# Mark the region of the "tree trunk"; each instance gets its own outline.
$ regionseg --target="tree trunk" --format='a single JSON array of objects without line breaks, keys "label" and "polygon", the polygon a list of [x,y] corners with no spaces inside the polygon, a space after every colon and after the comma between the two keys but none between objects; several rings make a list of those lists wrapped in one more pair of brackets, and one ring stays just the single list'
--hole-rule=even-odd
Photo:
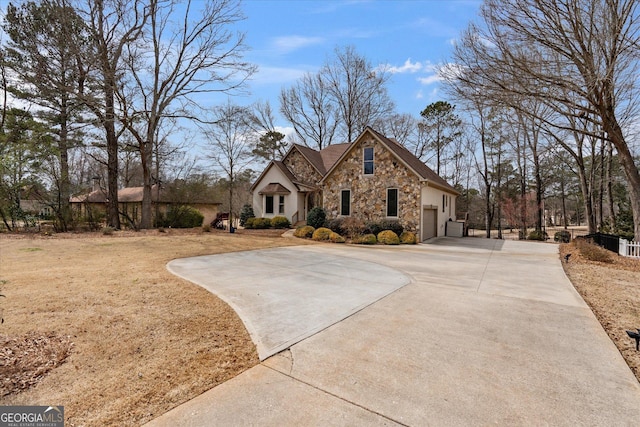
[{"label": "tree trunk", "polygon": [[114,88],[115,82],[113,78],[107,78],[104,87],[106,105],[104,126],[106,134],[107,156],[107,176],[108,191],[107,208],[107,225],[115,229],[121,229],[119,213],[118,192],[118,139],[115,127],[114,98]]},{"label": "tree trunk", "polygon": [[66,232],[72,219],[70,206],[71,186],[69,173],[68,152],[68,124],[67,109],[68,111],[66,96],[63,96],[62,103],[60,123],[60,132],[58,144],[60,164],[60,181],[59,185],[57,206],[59,226],[62,232]]},{"label": "tree trunk", "polygon": [[608,197],[609,211],[610,225],[612,230],[616,230],[616,217],[614,204],[613,191],[613,180],[612,176],[613,162],[613,146],[609,140],[608,144],[607,163],[607,189]]},{"label": "tree trunk", "polygon": [[635,241],[640,241],[640,173],[637,166],[635,165],[633,157],[625,141],[623,132],[615,117],[615,113],[611,107],[603,113],[603,127],[617,151],[619,161],[624,171],[627,178],[630,201],[633,216]]},{"label": "tree trunk", "polygon": [[153,144],[148,140],[141,143],[140,151],[141,157],[141,163],[143,174],[143,195],[142,204],[140,226],[139,224],[140,229],[148,229],[152,228],[152,176],[151,172],[153,152]]}]

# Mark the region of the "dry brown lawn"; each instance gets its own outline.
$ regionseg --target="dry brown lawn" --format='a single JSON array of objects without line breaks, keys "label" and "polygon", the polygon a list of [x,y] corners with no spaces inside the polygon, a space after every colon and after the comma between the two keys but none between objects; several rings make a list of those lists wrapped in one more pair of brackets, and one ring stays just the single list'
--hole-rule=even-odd
[{"label": "dry brown lawn", "polygon": [[613,263],[606,263],[590,261],[584,257],[573,243],[561,245],[560,252],[561,260],[566,254],[571,253],[570,261],[563,264],[568,277],[590,307],[610,337],[617,347],[636,377],[640,382],[640,352],[635,350],[635,341],[628,337],[625,331],[640,328],[640,261],[611,254]]},{"label": "dry brown lawn", "polygon": [[64,405],[67,426],[123,426],[140,425],[259,363],[256,350],[240,319],[230,307],[204,289],[172,275],[165,268],[166,263],[175,258],[263,248],[305,244],[304,240],[279,237],[280,231],[242,231],[235,233],[169,230],[165,233],[151,231],[138,233],[116,232],[111,237],[100,234],[37,236],[0,235],[0,294],[6,295],[0,301],[5,321],[0,328],[0,405]]}]

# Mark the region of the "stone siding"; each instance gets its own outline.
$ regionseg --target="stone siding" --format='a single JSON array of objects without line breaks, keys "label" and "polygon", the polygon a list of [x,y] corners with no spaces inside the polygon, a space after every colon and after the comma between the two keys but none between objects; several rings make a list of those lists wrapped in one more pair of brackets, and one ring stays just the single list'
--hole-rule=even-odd
[{"label": "stone siding", "polygon": [[[323,191],[323,202],[328,217],[333,218],[339,217],[341,190],[351,190],[351,216],[366,222],[386,219],[386,207],[387,189],[392,188],[398,189],[398,219],[406,230],[417,232],[420,221],[420,209],[421,183],[419,178],[380,143],[371,137],[361,140],[356,147],[352,147],[348,155],[324,182]],[[374,149],[374,175],[363,175],[363,149],[372,145]]]},{"label": "stone siding", "polygon": [[285,165],[293,174],[297,179],[304,183],[314,185],[318,185],[322,177],[320,173],[316,170],[300,152],[296,149],[291,151],[287,157],[282,161]]}]

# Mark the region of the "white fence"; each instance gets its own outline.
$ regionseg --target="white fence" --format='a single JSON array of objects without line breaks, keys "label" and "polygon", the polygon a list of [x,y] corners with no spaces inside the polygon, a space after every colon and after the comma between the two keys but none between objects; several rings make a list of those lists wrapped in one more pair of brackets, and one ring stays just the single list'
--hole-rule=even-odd
[{"label": "white fence", "polygon": [[640,258],[640,242],[630,242],[625,239],[619,238],[619,254],[623,256],[635,258]]}]

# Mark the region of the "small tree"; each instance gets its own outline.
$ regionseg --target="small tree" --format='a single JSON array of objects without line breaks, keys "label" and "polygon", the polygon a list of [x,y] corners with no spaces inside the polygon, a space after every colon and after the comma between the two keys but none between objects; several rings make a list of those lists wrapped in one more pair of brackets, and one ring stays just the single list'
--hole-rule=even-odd
[{"label": "small tree", "polygon": [[317,229],[323,227],[326,221],[326,214],[323,208],[319,207],[313,207],[309,212],[307,216],[307,225],[311,226]]},{"label": "small tree", "polygon": [[251,205],[249,204],[244,204],[240,213],[240,226],[244,227],[248,218],[256,217],[255,216],[255,214]]}]

